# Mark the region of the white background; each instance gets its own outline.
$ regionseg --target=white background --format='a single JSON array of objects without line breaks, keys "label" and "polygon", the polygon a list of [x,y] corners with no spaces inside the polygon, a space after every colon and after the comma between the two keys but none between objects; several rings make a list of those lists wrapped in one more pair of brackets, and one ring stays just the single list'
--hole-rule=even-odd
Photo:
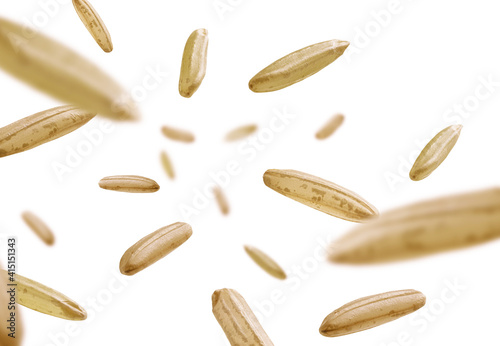
[{"label": "white background", "polygon": [[[27,346],[55,345],[48,335],[58,335],[60,345],[228,345],[225,336],[211,312],[211,293],[222,287],[237,289],[263,318],[262,324],[275,345],[439,345],[498,344],[499,279],[497,273],[499,242],[464,250],[402,263],[364,267],[342,266],[312,259],[319,244],[344,234],[355,225],[301,205],[270,190],[262,183],[262,174],[269,168],[297,169],[328,179],[359,193],[382,211],[416,200],[496,185],[499,180],[498,158],[500,90],[498,86],[474,108],[474,95],[482,77],[500,81],[500,63],[498,5],[492,0],[403,0],[381,27],[372,13],[392,9],[390,0],[289,1],[221,0],[232,9],[220,15],[211,0],[165,1],[92,1],[111,33],[115,49],[110,55],[102,52],[81,23],[70,2],[45,0],[1,1],[2,15],[20,22],[29,22],[42,32],[67,44],[104,68],[130,91],[141,85],[148,68],[171,72],[139,105],[143,115],[140,123],[115,125],[78,165],[59,180],[53,169],[54,163],[65,164],[67,153],[85,141],[84,132],[99,128],[105,120],[97,118],[73,133],[35,149],[0,160],[1,232],[19,237],[19,273],[57,289],[91,310],[87,300],[98,297],[102,309],[86,321],[76,323],[78,336],[62,336],[69,322],[23,308]],[[219,172],[232,160],[240,162],[241,171],[225,189],[232,209],[228,217],[222,216],[213,201],[190,221],[194,232],[192,238],[166,258],[128,280],[127,286],[110,297],[105,293],[124,251],[144,235],[182,219],[178,206],[191,203],[196,191],[211,181],[209,172]],[[367,295],[406,288],[421,290],[428,297],[428,305],[419,312],[377,328],[333,340],[320,335],[318,329],[325,316],[347,302]],[[247,88],[248,79],[271,62],[304,46],[335,38],[353,42],[345,55],[313,77],[283,90],[265,94],[254,94]],[[428,178],[418,183],[410,181],[399,160],[410,160],[436,132],[454,123],[464,124],[461,137],[446,162]],[[196,28],[207,28],[210,37],[207,75],[200,88],[191,99],[184,99],[176,91],[182,53],[187,36]],[[0,71],[1,125],[62,104]],[[225,133],[237,126],[254,122],[266,129],[276,110],[284,110],[297,116],[250,160],[238,151],[239,143],[224,143]],[[121,194],[100,189],[97,183],[103,176],[134,173],[155,179],[162,187],[156,194]],[[261,271],[244,253],[243,244],[251,244],[266,251],[291,273],[289,281],[281,282]],[[19,215],[28,208],[44,219],[56,233],[56,245],[47,248],[25,225]],[[335,112],[344,112],[347,121],[332,138],[320,142],[313,137],[318,128]],[[166,124],[187,129],[196,134],[196,142],[188,145],[165,139],[159,129]],[[168,150],[178,175],[173,182],[161,170],[159,151]],[[444,304],[440,297],[450,281],[465,287]],[[473,109],[468,117],[447,114],[449,109],[468,101]],[[276,289],[284,295],[272,313],[266,303]],[[389,174],[400,177],[395,186],[386,182]],[[292,274],[293,266],[309,274]],[[371,34],[363,42],[362,32]]]}]

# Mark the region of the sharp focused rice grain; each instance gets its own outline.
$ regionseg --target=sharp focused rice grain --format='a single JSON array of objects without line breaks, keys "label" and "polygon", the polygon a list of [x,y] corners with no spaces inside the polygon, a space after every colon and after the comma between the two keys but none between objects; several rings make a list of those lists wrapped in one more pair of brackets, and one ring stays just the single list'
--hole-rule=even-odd
[{"label": "sharp focused rice grain", "polygon": [[161,228],[154,232],[146,236],[133,245],[125,252],[120,261],[120,272],[125,275],[133,275],[152,265],[159,260],[163,258],[173,251],[189,239],[192,234],[192,229],[189,224],[178,222],[171,225]]},{"label": "sharp focused rice grain", "polygon": [[189,37],[186,43],[183,55],[179,83],[179,92],[181,96],[188,98],[192,96],[197,91],[203,80],[206,73],[208,41],[208,31],[205,29],[197,29]]},{"label": "sharp focused rice grain", "polygon": [[[17,274],[14,274],[15,281],[12,281],[17,284],[16,290],[17,294],[17,302],[22,305],[28,308],[45,314],[64,319],[78,321],[84,320],[88,317],[86,311],[78,304],[63,294],[37,282],[29,279]],[[1,270],[0,272],[4,278],[8,281],[9,275],[5,270]]]},{"label": "sharp focused rice grain", "polygon": [[455,145],[460,135],[462,129],[462,125],[453,125],[446,128],[437,134],[424,148],[416,160],[410,172],[410,178],[415,181],[419,181],[427,177],[436,169],[440,166],[447,157]]},{"label": "sharp focused rice grain", "polygon": [[389,322],[416,311],[425,305],[426,297],[420,292],[413,290],[401,290],[374,295],[358,299],[347,304],[334,311],[325,318],[319,329],[321,334],[328,337],[336,337],[354,333],[376,327]]},{"label": "sharp focused rice grain", "polygon": [[254,92],[269,92],[282,89],[301,81],[309,77],[318,72],[333,62],[342,55],[349,45],[349,42],[336,40],[332,40],[315,44],[296,51],[276,61],[259,72],[249,82],[249,88]]},{"label": "sharp focused rice grain", "polygon": [[378,210],[357,194],[333,183],[309,174],[293,170],[280,170],[272,169],[265,172],[264,177],[264,182],[266,186],[287,197],[328,214],[342,219],[354,222],[365,222],[369,219],[378,215]]},{"label": "sharp focused rice grain", "polygon": [[79,17],[89,32],[104,52],[108,53],[113,50],[113,46],[112,42],[111,37],[104,23],[101,18],[97,12],[90,3],[89,1],[85,0],[73,0],[73,4],[76,11]]},{"label": "sharp focused rice grain", "polygon": [[236,290],[223,288],[214,292],[212,296],[212,310],[215,317],[226,335],[228,340],[232,346],[241,346],[245,345],[260,346],[272,346],[274,345],[258,321],[253,312],[248,305],[245,300]]},{"label": "sharp focused rice grain", "polygon": [[95,113],[93,113],[79,109],[73,106],[62,106],[40,112],[17,121],[0,129],[0,157],[4,157],[26,151],[61,137],[74,131],[84,125],[95,117]]},{"label": "sharp focused rice grain", "polygon": [[106,177],[100,180],[99,185],[102,189],[117,191],[121,192],[136,193],[152,193],[157,191],[161,188],[154,180],[144,177],[140,176],[128,175],[119,175],[113,176]]}]

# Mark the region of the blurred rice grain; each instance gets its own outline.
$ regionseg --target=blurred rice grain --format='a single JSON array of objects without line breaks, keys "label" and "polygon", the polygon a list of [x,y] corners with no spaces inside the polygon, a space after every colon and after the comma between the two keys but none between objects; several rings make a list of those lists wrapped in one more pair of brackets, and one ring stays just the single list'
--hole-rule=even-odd
[{"label": "blurred rice grain", "polygon": [[257,125],[253,124],[248,124],[250,125],[244,125],[236,128],[227,133],[225,140],[228,142],[236,141],[245,138],[250,135],[254,133],[257,129]]},{"label": "blurred rice grain", "polygon": [[287,275],[280,265],[275,261],[268,255],[262,251],[252,246],[246,245],[244,247],[245,251],[252,260],[262,269],[267,273],[272,276],[278,279],[283,280],[287,279]]},{"label": "blurred rice grain", "polygon": [[95,64],[63,44],[55,41],[40,33],[26,34],[25,28],[21,25],[10,21],[4,18],[0,18],[0,68],[37,89],[64,102],[115,120],[136,120],[140,117],[139,112],[130,95],[112,78]]},{"label": "blurred rice grain", "polygon": [[340,114],[336,114],[331,118],[329,120],[326,124],[325,123],[321,129],[316,133],[316,137],[318,140],[322,140],[326,139],[332,135],[343,123],[345,118],[344,115]]},{"label": "blurred rice grain", "polygon": [[195,138],[193,134],[188,131],[168,126],[162,126],[161,130],[164,136],[172,140],[186,143],[190,143],[194,142]]},{"label": "blurred rice grain", "polygon": [[220,210],[223,215],[228,215],[230,210],[229,204],[225,195],[221,188],[217,185],[212,189],[215,198]]},{"label": "blurred rice grain", "polygon": [[384,213],[378,218],[357,227],[338,240],[333,242],[329,250],[329,257],[331,261],[341,263],[366,264],[400,260],[429,255],[435,253],[467,247],[487,242],[500,237],[500,187],[490,189],[439,198],[413,204]]},{"label": "blurred rice grain", "polygon": [[54,235],[52,231],[46,224],[46,223],[33,213],[29,211],[22,212],[22,218],[25,222],[38,237],[48,245],[50,246],[54,244],[55,239]]},{"label": "blurred rice grain", "polygon": [[175,171],[170,158],[166,151],[162,151],[160,155],[160,161],[161,159],[162,166],[165,172],[170,179],[174,179],[175,177]]}]

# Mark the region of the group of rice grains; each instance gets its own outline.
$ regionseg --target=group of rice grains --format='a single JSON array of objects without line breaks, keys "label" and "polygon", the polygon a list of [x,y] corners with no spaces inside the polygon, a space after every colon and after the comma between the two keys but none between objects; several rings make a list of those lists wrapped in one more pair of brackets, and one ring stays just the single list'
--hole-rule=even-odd
[{"label": "group of rice grains", "polygon": [[[386,212],[380,216],[376,208],[359,195],[341,186],[310,174],[293,170],[269,169],[263,176],[265,185],[283,195],[315,209],[344,220],[363,224],[332,244],[329,257],[332,262],[365,264],[401,260],[485,242],[500,236],[500,189],[496,188],[422,202]],[[0,129],[0,157],[17,154],[61,137],[81,127],[98,114],[118,121],[139,119],[139,113],[131,99],[117,83],[97,66],[71,49],[41,34],[28,38],[24,36],[22,25],[0,18],[0,67],[9,73],[69,105],[46,110],[19,120]],[[323,336],[334,337],[359,332],[391,321],[418,310],[425,304],[426,297],[419,291],[406,289],[367,296],[350,302],[331,312],[320,325],[319,331]],[[269,92],[285,88],[318,72],[340,57],[350,44],[345,41],[331,40],[306,47],[284,56],[257,73],[248,83],[252,92]],[[236,290],[224,288],[214,292],[212,296],[213,313],[232,345],[274,345],[244,299]],[[145,236],[124,252],[119,264],[121,274],[134,275],[167,255],[188,240],[192,234],[191,226],[178,221]],[[18,303],[36,311],[69,320],[85,320],[86,312],[79,304],[55,290],[16,274]],[[191,34],[186,42],[180,71],[179,92],[182,97],[191,97],[199,88],[204,78],[207,65],[208,31],[199,28]],[[443,162],[457,142],[462,126],[454,125],[439,132],[424,148],[413,165],[409,178],[416,181],[426,178]],[[114,50],[110,35],[100,17],[87,0],[72,0],[77,14],[99,46],[108,53]],[[160,187],[153,179],[133,175],[104,177],[98,184],[102,189],[133,193],[149,193],[158,191]],[[244,249],[254,262],[270,275],[281,280],[286,280],[286,273],[272,258],[257,248],[245,245]],[[32,212],[23,212],[22,217],[29,227],[48,245],[53,245],[55,237],[49,227]],[[315,134],[318,140],[327,139],[343,124],[344,116],[337,113]],[[189,143],[195,140],[194,134],[165,125],[160,131],[169,139]],[[227,134],[226,141],[236,141],[254,133],[258,126],[251,124],[234,129]],[[213,192],[223,214],[229,214],[229,205],[221,189],[218,185]],[[175,173],[168,154],[162,151],[161,162],[167,175],[174,180]],[[19,345],[22,339],[20,333],[16,339],[7,337],[4,329],[0,336],[0,344]],[[7,307],[7,290],[1,290],[2,307]],[[8,312],[1,308],[0,317],[6,322]],[[3,285],[7,282],[9,274],[3,270]]]}]

